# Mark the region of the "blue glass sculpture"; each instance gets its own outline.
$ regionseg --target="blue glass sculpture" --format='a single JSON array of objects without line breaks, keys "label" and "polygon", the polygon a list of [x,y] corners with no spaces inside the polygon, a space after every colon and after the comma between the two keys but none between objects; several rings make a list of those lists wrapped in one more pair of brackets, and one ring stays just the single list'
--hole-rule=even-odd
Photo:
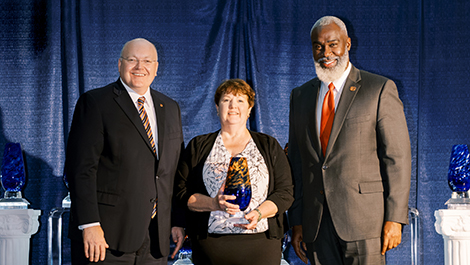
[{"label": "blue glass sculpture", "polygon": [[452,197],[446,204],[447,204],[449,208],[455,208],[454,205],[464,205],[466,209],[466,204],[470,205],[469,193],[470,185],[470,156],[468,147],[465,144],[453,145],[450,161],[448,173],[448,182],[449,186],[453,192]]},{"label": "blue glass sculpture", "polygon": [[178,258],[175,263],[172,264],[175,265],[191,265],[193,264],[191,259],[192,257],[192,253],[191,249],[187,249],[183,248],[179,251],[178,256]]},{"label": "blue glass sculpture", "polygon": [[251,188],[251,184],[247,161],[245,157],[232,157],[230,163],[225,184],[224,195],[235,195],[237,199],[227,202],[239,205],[241,211],[230,217],[233,219],[229,222],[236,223],[249,223],[245,218],[244,220],[244,215],[243,211],[248,207],[251,200],[252,193]]},{"label": "blue glass sculpture", "polygon": [[0,209],[26,208],[30,204],[26,200],[22,198],[21,192],[24,187],[26,178],[25,174],[25,170],[23,157],[20,143],[6,143],[4,151],[3,159],[2,164],[2,176],[1,181],[2,185],[5,190],[4,198],[0,200]]},{"label": "blue glass sculpture", "polygon": [[[70,208],[71,205],[70,192],[68,192],[66,197],[62,200],[62,207],[65,208]],[[69,185],[67,177],[65,172],[64,170],[63,177],[63,181],[67,189],[68,191],[69,189]]]},{"label": "blue glass sculpture", "polygon": [[173,263],[173,265],[193,265],[192,260],[192,252],[190,240],[188,236],[186,235],[181,248],[178,253],[176,262]]},{"label": "blue glass sculpture", "polygon": [[289,265],[289,264],[284,258],[284,251],[286,250],[287,246],[287,244],[291,241],[288,232],[286,232],[281,242],[282,242],[281,248],[282,247],[281,261],[280,265]]},{"label": "blue glass sculpture", "polygon": [[459,145],[454,145],[452,151],[448,173],[448,183],[450,187],[453,192],[467,192],[470,188],[470,174],[469,170],[470,160],[470,156],[469,151],[467,145],[461,144]]}]

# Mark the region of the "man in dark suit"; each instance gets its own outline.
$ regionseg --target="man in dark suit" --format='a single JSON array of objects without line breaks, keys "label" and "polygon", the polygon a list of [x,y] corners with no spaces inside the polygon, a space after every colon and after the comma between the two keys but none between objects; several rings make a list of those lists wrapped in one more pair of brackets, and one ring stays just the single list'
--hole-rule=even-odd
[{"label": "man in dark suit", "polygon": [[395,247],[400,243],[402,225],[408,223],[408,204],[411,170],[411,153],[408,131],[402,103],[399,99],[395,83],[384,77],[357,69],[349,61],[348,51],[352,45],[344,23],[336,17],[322,17],[311,29],[311,39],[317,77],[292,91],[290,105],[290,125],[288,154],[292,165],[295,182],[295,201],[289,212],[290,224],[293,228],[292,244],[297,255],[307,264],[307,257],[312,264],[385,264],[385,251]]},{"label": "man in dark suit", "polygon": [[66,156],[66,175],[69,181],[71,197],[71,210],[69,236],[72,240],[72,264],[87,264],[94,261],[103,264],[166,264],[169,251],[170,230],[177,245],[174,255],[183,241],[183,232],[181,228],[171,227],[171,201],[173,189],[174,177],[183,141],[180,111],[178,104],[168,97],[150,88],[158,69],[157,51],[154,45],[145,39],[135,39],[126,43],[122,49],[118,64],[120,77],[117,81],[106,86],[86,92],[79,99],[76,106],[68,141]]}]

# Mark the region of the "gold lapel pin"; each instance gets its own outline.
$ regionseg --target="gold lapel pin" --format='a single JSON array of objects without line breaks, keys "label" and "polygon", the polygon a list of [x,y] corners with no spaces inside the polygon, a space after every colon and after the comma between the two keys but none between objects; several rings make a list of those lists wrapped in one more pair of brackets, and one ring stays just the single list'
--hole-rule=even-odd
[{"label": "gold lapel pin", "polygon": [[163,107],[163,104],[160,104],[160,107]]},{"label": "gold lapel pin", "polygon": [[351,86],[350,89],[350,91],[354,92],[357,88],[355,86]]}]

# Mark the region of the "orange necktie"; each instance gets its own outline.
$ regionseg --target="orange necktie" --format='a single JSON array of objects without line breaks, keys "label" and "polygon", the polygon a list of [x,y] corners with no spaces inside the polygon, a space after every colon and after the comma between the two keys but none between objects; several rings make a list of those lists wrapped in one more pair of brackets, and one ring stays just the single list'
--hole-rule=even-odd
[{"label": "orange necktie", "polygon": [[329,90],[326,94],[323,102],[321,120],[320,135],[321,147],[323,155],[325,157],[326,149],[328,144],[329,138],[331,131],[335,113],[335,105],[333,89],[335,88],[332,82],[328,86]]}]

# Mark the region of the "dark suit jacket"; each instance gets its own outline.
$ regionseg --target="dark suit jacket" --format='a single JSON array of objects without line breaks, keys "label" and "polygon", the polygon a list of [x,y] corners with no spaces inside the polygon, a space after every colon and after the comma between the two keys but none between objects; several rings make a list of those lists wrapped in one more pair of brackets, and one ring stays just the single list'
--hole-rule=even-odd
[{"label": "dark suit jacket", "polygon": [[69,232],[70,239],[82,240],[79,225],[100,222],[103,229],[105,238],[111,249],[126,252],[133,252],[141,247],[150,224],[154,198],[158,197],[158,232],[161,254],[168,255],[169,251],[171,200],[173,192],[174,177],[183,141],[179,104],[157,91],[151,90],[157,118],[159,162],[153,151],[136,108],[120,80],[104,87],[89,91],[80,96],[76,106],[68,141],[66,156],[66,175],[69,181],[72,205]]},{"label": "dark suit jacket", "polygon": [[316,123],[316,105],[321,83],[317,77],[291,92],[290,112],[289,157],[292,164],[295,183],[295,202],[289,211],[290,225],[303,225],[303,242],[313,242],[317,235],[323,210],[323,203],[326,198],[334,226],[340,238],[346,241],[353,241],[380,237],[384,221],[393,221],[405,224],[408,222],[408,204],[411,170],[411,154],[409,137],[402,103],[399,99],[395,83],[384,77],[359,70],[352,66],[335,113],[335,117],[325,157],[322,155]]}]

